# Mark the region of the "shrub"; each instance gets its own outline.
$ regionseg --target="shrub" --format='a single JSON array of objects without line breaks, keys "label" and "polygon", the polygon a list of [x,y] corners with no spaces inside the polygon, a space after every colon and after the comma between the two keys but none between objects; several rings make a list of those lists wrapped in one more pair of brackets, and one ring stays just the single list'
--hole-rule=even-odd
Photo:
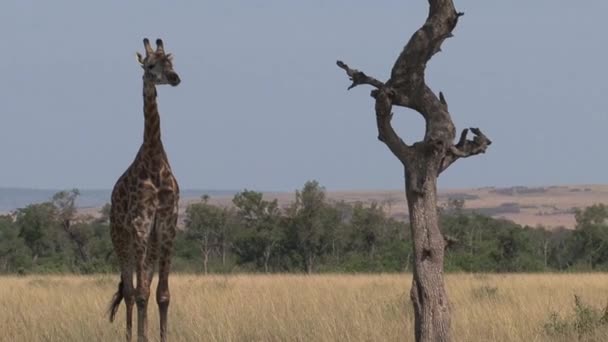
[{"label": "shrub", "polygon": [[608,304],[602,309],[597,309],[583,302],[578,295],[574,295],[574,312],[571,316],[562,318],[558,313],[554,312],[551,313],[548,320],[544,325],[545,332],[549,335],[555,337],[571,337],[576,336],[579,340],[591,335],[597,334],[599,330],[608,328]]}]

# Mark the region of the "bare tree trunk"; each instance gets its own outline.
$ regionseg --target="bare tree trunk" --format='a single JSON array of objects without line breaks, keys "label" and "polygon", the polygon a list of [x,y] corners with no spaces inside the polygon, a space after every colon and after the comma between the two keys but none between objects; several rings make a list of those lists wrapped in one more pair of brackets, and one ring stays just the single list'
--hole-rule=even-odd
[{"label": "bare tree trunk", "polygon": [[207,275],[208,273],[208,266],[209,254],[209,250],[208,252],[207,250],[203,252],[203,260],[204,274]]},{"label": "bare tree trunk", "polygon": [[224,243],[222,243],[221,250],[222,266],[225,267],[226,261],[226,244]]},{"label": "bare tree trunk", "polygon": [[549,251],[549,240],[546,236],[545,238],[545,241],[543,241],[543,255],[544,259],[545,269],[547,269],[548,261],[547,263]]},{"label": "bare tree trunk", "polygon": [[339,264],[340,260],[340,252],[337,246],[336,245],[336,238],[332,238],[331,244],[331,248],[332,250],[331,254],[334,259],[336,264]]},{"label": "bare tree trunk", "polygon": [[314,256],[312,255],[308,255],[306,258],[306,271],[309,275],[313,273]]},{"label": "bare tree trunk", "polygon": [[408,272],[409,270],[410,265],[414,264],[412,263],[414,262],[410,263],[411,253],[412,252],[408,252],[408,253],[405,260],[406,260],[406,264],[404,266],[404,272]]},{"label": "bare tree trunk", "polygon": [[[416,341],[450,341],[450,315],[449,304],[444,284],[443,272],[444,258],[444,239],[439,227],[436,205],[436,177],[431,171],[425,182],[425,186],[422,192],[412,191],[410,182],[406,182],[406,192],[410,216],[410,224],[414,250],[413,280],[410,295],[414,306],[415,318],[415,331]],[[407,180],[417,179],[417,175],[407,174]]]},{"label": "bare tree trunk", "polygon": [[65,219],[62,224],[64,230],[75,245],[78,252],[80,258],[83,263],[87,263],[89,259],[88,255],[86,251],[85,244],[82,240],[81,236],[72,230],[71,220]]},{"label": "bare tree trunk", "polygon": [[[406,178],[406,196],[408,204],[414,257],[411,297],[415,312],[415,336],[417,342],[447,342],[452,340],[450,329],[450,310],[443,275],[445,240],[440,230],[438,221],[436,188],[439,175],[458,159],[484,153],[491,142],[478,128],[470,128],[475,137],[471,140],[466,139],[470,129],[463,130],[458,141],[454,144],[456,129],[448,110],[448,105],[443,93],[436,94],[425,84],[425,69],[432,56],[441,50],[441,45],[445,39],[452,37],[452,32],[463,13],[457,13],[451,0],[429,0],[429,15],[424,25],[414,33],[395,63],[388,81],[382,82],[339,61],[338,66],[344,70],[353,82],[349,89],[364,84],[373,86],[372,96],[375,100],[378,137],[403,164]],[[410,108],[418,112],[426,120],[425,139],[409,146],[400,138],[391,125],[392,109],[394,105]]]},{"label": "bare tree trunk", "polygon": [[200,248],[203,259],[203,264],[204,274],[207,275],[208,273],[208,267],[209,255],[211,251],[211,247],[209,243],[209,237],[205,235],[202,240],[201,243]]},{"label": "bare tree trunk", "polygon": [[267,246],[264,251],[264,267],[265,273],[269,273],[269,265],[268,267],[270,257],[271,255],[271,247],[269,246]]},{"label": "bare tree trunk", "polygon": [[469,233],[470,234],[469,249],[469,254],[472,255],[474,254],[474,242],[475,232],[476,234],[475,228],[472,228]]}]

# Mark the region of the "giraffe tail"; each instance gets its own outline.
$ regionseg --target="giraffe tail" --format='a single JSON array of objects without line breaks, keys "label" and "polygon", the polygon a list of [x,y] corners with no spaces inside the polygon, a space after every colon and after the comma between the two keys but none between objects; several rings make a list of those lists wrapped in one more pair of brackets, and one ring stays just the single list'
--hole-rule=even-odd
[{"label": "giraffe tail", "polygon": [[121,302],[123,299],[123,283],[122,278],[118,286],[118,290],[114,295],[108,309],[109,318],[110,322],[113,322],[119,306]]}]

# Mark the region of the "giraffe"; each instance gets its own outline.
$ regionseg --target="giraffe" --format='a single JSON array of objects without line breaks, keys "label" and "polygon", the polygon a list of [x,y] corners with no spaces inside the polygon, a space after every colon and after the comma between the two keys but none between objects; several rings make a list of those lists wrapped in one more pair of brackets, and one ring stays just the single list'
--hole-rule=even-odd
[{"label": "giraffe", "polygon": [[[131,342],[133,305],[137,305],[137,334],[139,342],[147,341],[147,307],[155,265],[158,261],[159,277],[156,299],[159,308],[161,341],[165,342],[167,338],[167,320],[170,297],[168,282],[178,214],[179,186],[173,175],[161,140],[160,119],[156,99],[156,85],[169,84],[176,87],[180,82],[180,78],[173,69],[171,54],[165,54],[163,43],[161,39],[156,40],[157,50],[153,50],[148,39],[143,40],[145,51],[145,58],[137,52],[137,59],[143,70],[144,133],[143,142],[133,162],[117,181],[112,191],[110,220],[112,241],[119,263],[121,272],[118,290],[112,300],[109,310],[110,322],[113,321],[121,301],[124,299],[126,306],[126,339]],[[135,271],[136,287],[133,286],[133,275]]]}]

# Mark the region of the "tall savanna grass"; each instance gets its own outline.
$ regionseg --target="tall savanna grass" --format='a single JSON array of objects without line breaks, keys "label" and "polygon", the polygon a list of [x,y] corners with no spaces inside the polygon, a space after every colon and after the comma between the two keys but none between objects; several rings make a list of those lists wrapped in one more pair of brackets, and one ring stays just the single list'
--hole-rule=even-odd
[{"label": "tall savanna grass", "polygon": [[[411,277],[407,275],[247,275],[219,276],[173,275],[170,280],[172,296],[169,321],[170,341],[411,341],[413,334],[413,313],[409,299]],[[453,310],[454,341],[571,341],[575,340],[608,341],[608,334],[602,329],[582,336],[574,333],[549,334],[546,326],[552,313],[565,318],[572,316],[574,295],[593,306],[603,307],[608,299],[608,275],[600,274],[477,275],[451,274],[446,277]],[[122,341],[124,337],[124,304],[120,308],[117,320],[110,325],[104,312],[117,286],[118,276],[100,275],[96,276],[33,276],[0,278],[0,341]],[[153,290],[149,307],[151,338],[156,341],[158,334],[158,314]]]}]

